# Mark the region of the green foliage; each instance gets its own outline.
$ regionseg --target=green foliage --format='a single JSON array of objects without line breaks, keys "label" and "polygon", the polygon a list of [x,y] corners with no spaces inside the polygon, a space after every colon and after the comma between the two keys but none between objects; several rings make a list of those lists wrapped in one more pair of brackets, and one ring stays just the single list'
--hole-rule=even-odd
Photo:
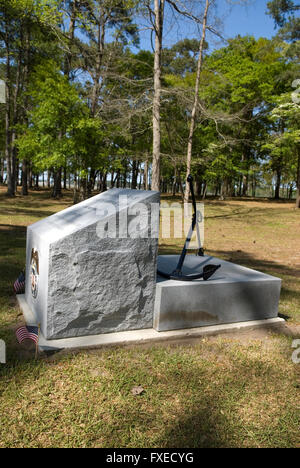
[{"label": "green foliage", "polygon": [[267,3],[267,8],[268,6],[269,13],[274,19],[277,25],[281,27],[286,23],[288,16],[289,15],[295,11],[299,9],[299,5],[295,5],[295,2],[292,0],[272,0]]},{"label": "green foliage", "polygon": [[288,179],[297,180],[298,157],[296,148],[300,143],[300,131],[299,127],[300,115],[300,105],[292,101],[292,93],[286,93],[274,99],[277,105],[272,111],[269,118],[273,125],[273,130],[269,135],[264,147],[267,151],[269,156],[269,166],[273,169],[281,169]]},{"label": "green foliage", "polygon": [[283,39],[292,42],[300,40],[300,18],[295,16],[296,12],[300,10],[300,5],[293,0],[272,0],[267,3],[268,10],[268,14],[273,17],[276,25],[281,28],[278,35]]},{"label": "green foliage", "polygon": [[[176,43],[175,45],[168,49],[163,49],[163,62],[164,72],[167,74],[172,74],[177,75],[184,76],[188,73],[193,73],[196,71],[198,54],[199,54],[199,40],[195,39],[188,39],[186,38]],[[204,49],[208,49],[208,45],[206,42]]]},{"label": "green foliage", "polygon": [[[284,55],[282,46],[277,42],[261,38],[256,40],[252,37],[238,37],[229,41],[228,46],[215,51],[206,57],[201,77],[199,120],[194,137],[195,141],[192,164],[192,169],[195,176],[211,183],[224,181],[233,187],[242,179],[246,191],[249,178],[259,177],[266,166],[276,171],[278,164],[265,165],[264,160],[269,163],[274,156],[270,160],[270,144],[274,139],[274,121],[268,117],[275,114],[279,97],[290,89],[291,77],[296,76],[296,66]],[[187,136],[184,113],[178,109],[184,104],[184,111],[189,114],[191,107],[188,100],[194,86],[195,73],[183,73],[178,71],[178,73],[168,73],[163,77],[170,94],[165,105],[166,111],[166,127],[174,127],[172,144],[174,148],[178,139],[178,167],[180,167],[180,145]],[[291,146],[287,152],[287,157],[280,156],[281,170],[284,166],[291,179],[295,181],[295,171],[290,171],[291,165],[288,156]],[[285,130],[280,138],[287,142],[295,135],[291,128],[291,119],[285,118]],[[172,114],[172,122],[168,121]],[[178,118],[178,124],[174,125]]]},{"label": "green foliage", "polygon": [[251,37],[238,38],[229,41],[228,47],[213,52],[206,60],[206,70],[203,74],[202,81],[201,97],[211,111],[217,131],[205,150],[211,165],[206,176],[212,177],[215,173],[215,178],[222,180],[222,176],[238,179],[240,176],[247,177],[251,175],[251,169],[263,155],[263,149],[262,144],[268,131],[268,125],[266,117],[273,105],[275,95],[285,90],[285,84],[281,77],[291,65],[282,60],[282,55],[273,42],[266,39],[255,40]]},{"label": "green foliage", "polygon": [[18,146],[21,157],[32,161],[35,168],[39,171],[45,170],[50,167],[57,170],[62,166],[69,165],[74,169],[80,168],[85,160],[84,167],[88,164],[91,153],[99,155],[103,137],[100,120],[90,118],[88,108],[79,95],[75,85],[70,84],[67,78],[61,74],[54,62],[51,61],[37,67],[33,77],[29,92],[32,103],[32,111],[28,114],[29,120],[29,126],[18,139]]},{"label": "green foliage", "polygon": [[[46,170],[57,171],[63,166],[70,173],[79,174],[84,184],[94,188],[97,174],[103,181],[109,173],[117,173],[125,179],[130,173],[143,168],[143,163],[148,160],[151,170],[152,138],[152,111],[154,54],[149,51],[134,52],[131,46],[139,41],[135,13],[145,6],[134,0],[88,0],[84,2],[59,0],[0,0],[0,51],[2,59],[0,66],[1,79],[9,71],[9,129],[11,140],[8,145],[11,160],[25,160],[32,171],[38,172]],[[298,144],[297,109],[290,100],[291,83],[298,78],[299,43],[282,33],[286,27],[295,38],[298,6],[292,0],[275,0],[268,3],[268,8],[282,34],[273,40],[248,36],[231,39],[226,46],[210,53],[206,43],[203,69],[201,76],[198,115],[194,136],[192,170],[198,182],[220,185],[225,180],[233,192],[234,187],[243,185],[246,190],[249,179],[268,170],[268,178],[279,168],[293,183],[296,178],[294,148]],[[163,181],[172,182],[178,178],[182,181],[186,175],[185,156],[188,137],[188,124],[191,114],[199,48],[199,39],[183,39],[162,53],[161,145]],[[1,137],[1,148],[5,147],[5,138]]]},{"label": "green foliage", "polygon": [[229,41],[229,46],[213,53],[207,60],[207,67],[217,76],[218,92],[228,97],[233,104],[244,105],[250,104],[252,108],[261,103],[268,101],[275,92],[279,91],[282,86],[279,78],[286,66],[282,59],[280,52],[276,49],[276,44],[269,40],[262,38],[256,40],[252,37],[239,37]]}]

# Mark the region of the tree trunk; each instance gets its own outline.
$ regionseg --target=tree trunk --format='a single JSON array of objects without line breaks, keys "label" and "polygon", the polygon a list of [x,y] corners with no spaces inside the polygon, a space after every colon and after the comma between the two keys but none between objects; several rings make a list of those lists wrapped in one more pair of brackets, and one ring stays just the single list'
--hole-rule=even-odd
[{"label": "tree trunk", "polygon": [[178,184],[180,191],[182,199],[183,202],[184,200],[184,191],[182,181],[181,174],[182,173],[178,172],[178,176],[177,181],[178,179]]},{"label": "tree trunk", "polygon": [[11,116],[10,109],[10,94],[9,89],[6,83],[6,101],[5,124],[5,156],[7,164],[7,193],[10,197],[15,195],[15,163],[12,150],[11,138],[10,121]]},{"label": "tree trunk", "polygon": [[51,187],[51,172],[49,169],[47,172],[47,186],[49,190]]},{"label": "tree trunk", "polygon": [[79,196],[80,198],[78,187],[78,181],[79,177],[77,177],[77,174],[75,170],[74,177],[73,194],[73,204],[77,204],[79,201]]},{"label": "tree trunk", "polygon": [[274,195],[275,200],[279,200],[280,199],[280,195],[281,177],[281,171],[282,170],[278,169],[276,171],[276,182],[275,193],[275,197]]},{"label": "tree trunk", "polygon": [[28,174],[28,181],[29,189],[32,189],[33,188],[33,184],[32,179],[33,179],[32,174],[32,165],[33,164],[29,163]]},{"label": "tree trunk", "polygon": [[248,175],[244,175],[243,178],[243,182],[242,195],[243,197],[247,197],[248,189]]},{"label": "tree trunk", "polygon": [[52,198],[53,198],[57,199],[62,197],[62,189],[61,185],[62,177],[62,168],[59,169],[54,171],[54,184],[52,192]]},{"label": "tree trunk", "polygon": [[114,188],[116,179],[115,180],[115,175],[113,170],[112,169],[111,176],[111,181],[110,188]]},{"label": "tree trunk", "polygon": [[116,182],[116,188],[120,188],[120,177],[121,173],[119,168],[117,171]]},{"label": "tree trunk", "polygon": [[255,198],[256,194],[256,179],[255,174],[253,174],[252,179],[252,197]]},{"label": "tree trunk", "polygon": [[8,31],[6,25],[5,44],[5,56],[6,60],[5,69],[5,80],[6,86],[5,91],[6,95],[5,116],[5,155],[7,166],[7,193],[10,197],[15,195],[15,177],[14,162],[12,156],[11,131],[11,63],[10,61],[11,53],[9,45],[9,36]]},{"label": "tree trunk", "polygon": [[143,186],[144,190],[148,190],[149,188],[149,183],[148,176],[149,166],[148,159],[147,159],[144,164],[144,169]]},{"label": "tree trunk", "polygon": [[176,163],[174,166],[174,173],[172,187],[172,195],[174,198],[176,194],[177,182],[177,172]]},{"label": "tree trunk", "polygon": [[[202,32],[202,36],[200,41],[199,50],[199,54],[197,68],[197,72],[195,88],[195,92],[194,101],[191,118],[189,134],[187,152],[187,175],[191,175],[191,162],[192,158],[193,138],[195,128],[197,111],[199,96],[200,79],[202,70],[203,58],[203,53],[206,35],[207,21],[208,12],[210,4],[209,0],[206,0],[206,2],[203,20]],[[187,182],[185,191],[184,202],[188,204],[190,192],[190,187]]]},{"label": "tree trunk", "polygon": [[[9,128],[10,144],[9,158],[10,162],[9,167],[8,190],[8,195],[15,196],[18,179],[18,173],[17,148],[15,142],[17,137],[16,130],[16,126],[18,122],[18,100],[20,92],[21,82],[21,74],[22,60],[23,56],[21,48],[19,50],[16,69],[15,84],[13,88],[10,82],[9,88],[10,92],[8,97],[8,106],[10,109],[9,116],[10,114],[10,119],[8,123]],[[21,29],[21,35],[20,39],[23,43],[23,35]],[[10,71],[7,69],[8,75],[10,75]],[[10,70],[10,64],[9,67]]]},{"label": "tree trunk", "polygon": [[65,165],[63,171],[63,175],[64,173],[63,182],[63,187],[65,191],[67,188],[67,168]]},{"label": "tree trunk", "polygon": [[204,200],[206,198],[207,190],[208,186],[206,181],[204,181],[203,186],[202,200]]},{"label": "tree trunk", "polygon": [[297,187],[296,204],[296,208],[300,209],[300,146],[298,143],[297,148],[298,159],[297,170],[297,182],[296,180]]},{"label": "tree trunk", "polygon": [[88,197],[88,181],[86,177],[81,177],[79,181],[79,201],[83,201],[87,199]]},{"label": "tree trunk", "polygon": [[4,182],[4,159],[2,158],[0,158],[0,184],[1,186]]},{"label": "tree trunk", "polygon": [[105,14],[100,10],[100,15],[97,21],[97,39],[95,55],[95,71],[93,77],[93,83],[91,101],[91,114],[94,118],[97,112],[99,97],[101,90],[101,72],[105,45],[106,23]]},{"label": "tree trunk", "polygon": [[202,191],[202,181],[200,177],[198,175],[195,179],[195,193],[197,197],[201,197]]},{"label": "tree trunk", "polygon": [[73,57],[73,53],[72,49],[74,44],[76,22],[78,14],[78,0],[73,0],[75,1],[70,2],[70,10],[71,10],[69,26],[69,30],[67,34],[68,35],[69,43],[68,45],[69,49],[65,54],[64,73],[68,78],[69,80],[71,74]]},{"label": "tree trunk", "polygon": [[160,191],[160,154],[161,138],[160,113],[161,81],[162,43],[165,0],[154,0],[155,28],[155,44],[154,67],[154,85],[153,108],[153,152],[152,175],[151,189],[155,191]]},{"label": "tree trunk", "polygon": [[27,196],[28,194],[28,165],[26,160],[24,159],[22,163],[22,194],[23,196]]},{"label": "tree trunk", "polygon": [[242,195],[242,183],[243,179],[242,176],[240,176],[238,186],[239,184],[238,193],[238,197],[241,197]]},{"label": "tree trunk", "polygon": [[102,174],[101,174],[99,191],[102,193],[103,192],[107,191],[107,172]]},{"label": "tree trunk", "polygon": [[139,170],[139,162],[135,160],[134,159],[132,166],[132,181],[131,188],[133,189],[137,189],[138,174]]},{"label": "tree trunk", "polygon": [[122,188],[125,189],[127,188],[127,164],[126,162],[124,171],[123,176],[123,181]]},{"label": "tree trunk", "polygon": [[98,171],[91,169],[87,186],[87,195],[89,199],[92,196],[94,188],[95,188],[96,180],[98,173]]}]

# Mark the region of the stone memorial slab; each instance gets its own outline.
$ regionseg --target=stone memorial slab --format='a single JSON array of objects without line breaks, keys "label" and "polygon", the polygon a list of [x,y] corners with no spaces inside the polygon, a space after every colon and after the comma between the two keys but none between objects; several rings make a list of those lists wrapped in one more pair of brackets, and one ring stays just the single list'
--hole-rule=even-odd
[{"label": "stone memorial slab", "polygon": [[130,330],[146,329],[153,327],[153,316],[155,293],[159,222],[159,192],[112,189],[27,227],[27,235],[26,286],[25,297],[26,304],[41,325],[41,331],[45,339],[50,340],[92,335]]},{"label": "stone memorial slab", "polygon": [[[188,255],[184,263],[183,274],[188,275],[200,273],[206,264],[221,264],[221,267],[209,281],[198,280],[191,282],[168,280],[158,277],[157,282],[156,297],[154,315],[154,329],[158,331],[177,330],[182,329],[260,320],[272,319],[278,317],[278,308],[281,286],[281,279],[222,260],[206,256],[202,258],[194,255]],[[158,270],[172,272],[176,267],[179,257],[175,255],[158,257]]]}]

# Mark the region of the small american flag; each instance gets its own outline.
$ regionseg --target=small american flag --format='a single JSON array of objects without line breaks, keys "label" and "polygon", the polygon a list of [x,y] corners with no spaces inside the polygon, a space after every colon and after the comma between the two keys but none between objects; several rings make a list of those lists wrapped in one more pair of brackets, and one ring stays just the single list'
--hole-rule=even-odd
[{"label": "small american flag", "polygon": [[25,292],[25,275],[23,271],[19,276],[15,283],[13,287],[15,294],[24,294]]},{"label": "small american flag", "polygon": [[33,341],[37,344],[38,344],[39,334],[39,327],[35,326],[23,326],[18,329],[17,328],[16,335],[17,339],[20,344],[25,340],[28,339]]}]

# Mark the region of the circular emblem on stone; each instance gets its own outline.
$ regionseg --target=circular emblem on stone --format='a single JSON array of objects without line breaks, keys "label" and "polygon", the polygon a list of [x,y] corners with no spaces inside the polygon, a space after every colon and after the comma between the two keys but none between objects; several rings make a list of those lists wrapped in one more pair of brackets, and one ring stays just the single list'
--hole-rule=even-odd
[{"label": "circular emblem on stone", "polygon": [[36,298],[38,294],[39,278],[39,255],[37,250],[36,249],[32,249],[31,255],[30,270],[30,275],[31,289],[32,295],[35,299]]}]

